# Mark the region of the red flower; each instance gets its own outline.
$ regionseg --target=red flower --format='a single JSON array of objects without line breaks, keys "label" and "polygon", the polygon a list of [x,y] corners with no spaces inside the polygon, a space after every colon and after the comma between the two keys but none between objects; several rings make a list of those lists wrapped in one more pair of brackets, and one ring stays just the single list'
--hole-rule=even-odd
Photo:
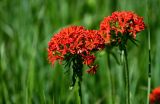
[{"label": "red flower", "polygon": [[97,65],[95,66],[91,66],[91,68],[86,71],[90,74],[95,74],[97,70]]},{"label": "red flower", "polygon": [[95,56],[91,53],[94,51],[97,51],[103,49],[104,47],[104,41],[102,37],[101,36],[98,31],[94,30],[86,30],[84,27],[80,26],[69,26],[71,27],[64,28],[58,33],[54,35],[48,44],[48,58],[51,63],[54,64],[55,61],[58,60],[62,61],[64,60],[68,60],[64,57],[68,54],[72,54],[69,56],[71,57],[75,55],[80,55],[82,58],[84,64],[91,66],[93,66],[94,60],[95,60]]},{"label": "red flower", "polygon": [[130,36],[134,38],[136,38],[136,33],[140,32],[140,31],[144,30],[145,26],[144,21],[143,23],[143,18],[138,16],[138,15],[132,12],[128,11],[124,11],[120,12],[113,12],[111,16],[105,17],[103,21],[102,21],[100,25],[100,29],[101,33],[105,40],[105,43],[115,42],[115,39],[116,41],[118,37],[118,41],[122,41],[121,40],[121,39],[119,40],[119,34],[121,34],[121,36],[126,36],[126,35]]},{"label": "red flower", "polygon": [[100,32],[101,34],[104,38],[106,44],[110,43],[110,39],[111,41],[110,36],[111,29],[110,26],[110,21],[113,19],[109,16],[105,18],[104,19],[101,23],[100,26]]},{"label": "red flower", "polygon": [[93,64],[95,60],[95,56],[93,55],[89,56],[83,56],[84,59],[85,57],[84,64],[88,65],[92,65]]},{"label": "red flower", "polygon": [[150,104],[154,104],[155,100],[155,96],[152,94],[151,93],[149,97],[150,101]]},{"label": "red flower", "polygon": [[150,104],[160,104],[160,87],[158,87],[154,89],[150,95]]}]

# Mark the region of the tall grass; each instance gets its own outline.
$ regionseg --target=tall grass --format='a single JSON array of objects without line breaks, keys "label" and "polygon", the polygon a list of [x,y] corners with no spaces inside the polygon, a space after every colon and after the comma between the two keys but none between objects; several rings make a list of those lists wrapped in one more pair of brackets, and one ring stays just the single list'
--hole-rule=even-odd
[{"label": "tall grass", "polygon": [[[69,104],[78,102],[78,94],[74,91],[69,91],[70,79],[70,74],[64,74],[65,70],[62,66],[57,63],[52,67],[47,60],[47,44],[53,33],[55,33],[62,27],[73,24],[78,25],[84,25],[90,29],[98,29],[100,21],[106,16],[110,15],[115,10],[131,10],[144,17],[145,22],[147,22],[146,7],[146,2],[137,0],[113,0],[90,0],[1,0],[0,3],[0,104],[23,104],[40,104],[38,103],[47,104],[62,104],[67,103]],[[147,30],[146,30],[138,34],[139,45],[137,47],[130,43],[128,49],[128,57],[130,73],[130,80],[131,102],[137,104],[146,103],[147,87],[148,50],[147,37]],[[86,74],[86,66],[83,71],[82,94],[83,104],[94,104],[92,103],[100,104],[102,103],[107,104],[111,104],[110,97],[110,85],[107,67],[106,53],[102,51],[97,56],[97,63],[99,63],[99,68],[97,74],[93,76]],[[151,36],[151,45],[152,49],[151,54],[153,74],[154,75],[151,84],[151,88],[160,85],[159,79],[160,73],[160,59],[159,48],[160,44],[159,40],[160,26],[159,12],[160,0],[151,0],[150,5],[149,14],[150,20],[149,20]],[[115,90],[114,99],[116,104],[124,104],[125,98],[125,87],[123,73],[121,66],[117,65],[116,61],[111,58],[112,73],[114,78]],[[119,54],[115,49],[114,51],[118,56]]]}]

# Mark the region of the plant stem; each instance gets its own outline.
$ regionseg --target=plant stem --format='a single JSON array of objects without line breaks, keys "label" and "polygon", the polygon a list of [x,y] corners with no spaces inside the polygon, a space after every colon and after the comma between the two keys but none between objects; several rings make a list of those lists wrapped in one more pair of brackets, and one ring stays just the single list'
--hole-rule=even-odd
[{"label": "plant stem", "polygon": [[149,60],[148,73],[148,82],[147,95],[147,104],[149,104],[149,98],[151,87],[151,59],[150,48],[149,51]]},{"label": "plant stem", "polygon": [[147,95],[147,104],[149,104],[149,98],[151,87],[151,58],[150,45],[150,32],[147,34],[149,35],[148,38],[148,45],[149,43],[148,48],[149,54],[149,58],[148,71],[148,82]]},{"label": "plant stem", "polygon": [[79,81],[78,79],[79,90],[78,93],[79,91],[80,103],[81,104],[82,104],[82,96],[81,85],[81,81],[78,77]]},{"label": "plant stem", "polygon": [[112,104],[114,104],[114,88],[113,81],[111,68],[110,57],[110,52],[107,52],[107,59],[109,72],[110,84],[111,88],[110,86],[111,90],[111,99],[112,101],[111,100]]},{"label": "plant stem", "polygon": [[149,60],[148,71],[148,82],[147,95],[147,104],[149,104],[149,97],[151,89],[151,50],[150,52],[151,48],[150,38],[150,34],[149,21],[149,0],[147,0],[147,20],[148,30],[147,28],[148,32],[148,48],[149,54],[148,52],[149,56]]},{"label": "plant stem", "polygon": [[126,93],[126,104],[130,104],[130,89],[129,76],[129,72],[128,61],[127,50],[125,46],[124,50],[121,51],[124,51],[125,63],[124,62],[125,66],[124,68],[125,70],[125,79]]},{"label": "plant stem", "polygon": [[81,56],[78,55],[77,54],[73,60],[73,67],[72,65],[73,71],[73,76],[72,77],[73,87],[75,83],[75,80],[78,81],[78,85],[79,87],[78,92],[80,101],[79,104],[82,104],[82,94],[81,89],[82,75],[82,71],[83,65]]}]

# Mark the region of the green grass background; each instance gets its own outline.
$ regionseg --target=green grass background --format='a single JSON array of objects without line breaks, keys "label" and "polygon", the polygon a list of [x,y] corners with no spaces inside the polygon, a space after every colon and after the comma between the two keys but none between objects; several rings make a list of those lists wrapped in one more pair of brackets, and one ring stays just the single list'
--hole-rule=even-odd
[{"label": "green grass background", "polygon": [[[83,25],[90,29],[98,29],[101,20],[106,16],[111,15],[112,12],[118,10],[129,10],[133,11],[139,15],[144,17],[144,20],[151,33],[151,47],[152,69],[152,88],[156,87],[160,85],[160,13],[160,0],[148,0],[148,5],[146,0],[0,0],[0,104],[72,104],[78,104],[78,98],[77,89],[69,90],[70,80],[70,74],[64,74],[65,70],[63,66],[56,63],[53,67],[48,63],[47,56],[47,44],[53,35],[53,34],[57,32],[63,27],[70,25]],[[132,104],[146,104],[147,92],[147,81],[148,59],[148,46],[147,29],[137,35],[138,42],[138,46],[133,45],[133,43],[129,42],[128,47],[128,53],[131,89],[131,98]],[[97,56],[96,62],[99,63],[99,68],[96,75],[88,75],[86,72],[86,67],[84,67],[82,88],[83,100],[83,104],[111,104],[111,92],[108,68],[106,54],[103,50]],[[115,90],[114,100],[115,98],[115,104],[125,104],[124,93],[125,95],[123,72],[122,67],[116,63],[116,62],[112,56],[111,64]],[[114,51],[119,59],[120,55],[116,48]],[[149,16],[147,16],[147,7],[148,11]]]}]

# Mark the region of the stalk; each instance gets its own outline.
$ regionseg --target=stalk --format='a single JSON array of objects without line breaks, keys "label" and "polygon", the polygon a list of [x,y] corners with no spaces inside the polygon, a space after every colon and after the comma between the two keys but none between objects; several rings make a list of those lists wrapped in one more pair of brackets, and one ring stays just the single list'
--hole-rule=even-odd
[{"label": "stalk", "polygon": [[82,104],[82,93],[81,88],[81,84],[82,80],[81,82],[80,78],[78,78],[79,80],[78,81],[79,91],[77,92],[79,92],[80,104]]},{"label": "stalk", "polygon": [[79,75],[77,77],[78,83],[78,87],[79,89],[78,90],[80,102],[79,104],[82,104],[82,93],[81,88],[82,76],[82,69],[83,68],[79,69]]},{"label": "stalk", "polygon": [[147,95],[147,104],[149,104],[149,97],[151,89],[151,47],[150,38],[150,34],[149,21],[149,1],[147,0],[147,23],[148,21],[147,26],[148,24],[148,30],[147,28],[148,32],[147,30],[148,34],[148,49],[149,57],[148,70],[148,82]]},{"label": "stalk", "polygon": [[107,59],[109,72],[110,83],[111,93],[111,101],[112,99],[111,103],[114,104],[114,86],[113,81],[111,68],[110,57],[110,52],[107,52]]},{"label": "stalk", "polygon": [[147,104],[149,104],[149,97],[151,89],[151,59],[150,48],[149,51],[149,59],[148,72],[148,82],[147,95]]},{"label": "stalk", "polygon": [[72,65],[73,70],[73,74],[72,79],[73,85],[71,86],[74,86],[76,81],[78,81],[78,89],[79,87],[78,92],[80,101],[79,104],[82,104],[82,93],[81,89],[82,75],[82,71],[83,65],[81,56],[78,55],[77,54],[73,60],[73,67]]},{"label": "stalk", "polygon": [[127,50],[125,46],[124,50],[122,50],[123,52],[121,53],[124,53],[124,57],[125,61],[124,63],[125,75],[125,86],[126,90],[125,94],[126,98],[126,104],[130,104],[130,88],[129,77],[129,73],[128,60]]}]

